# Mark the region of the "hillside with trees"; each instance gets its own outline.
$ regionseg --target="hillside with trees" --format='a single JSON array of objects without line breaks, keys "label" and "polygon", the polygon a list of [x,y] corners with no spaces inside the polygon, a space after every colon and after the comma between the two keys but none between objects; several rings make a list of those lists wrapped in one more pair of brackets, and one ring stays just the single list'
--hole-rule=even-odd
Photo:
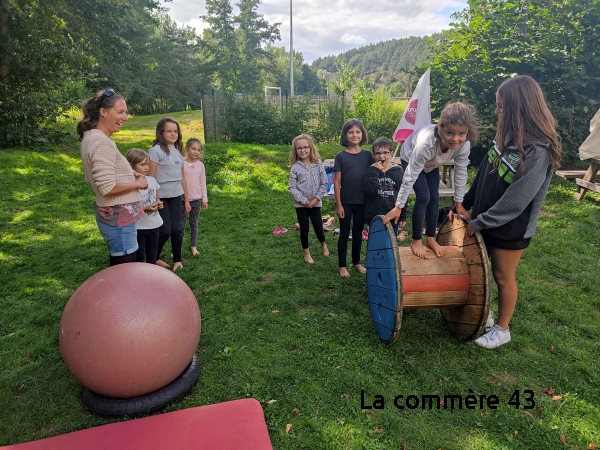
[{"label": "hillside with trees", "polygon": [[438,41],[442,35],[438,33],[430,37],[412,37],[389,40],[352,49],[337,56],[329,56],[315,59],[310,66],[317,71],[337,72],[338,66],[337,59],[348,65],[350,69],[356,69],[357,78],[364,80],[371,86],[385,89],[391,96],[406,96],[409,80],[409,74],[412,68],[429,60],[431,52],[432,43]]}]

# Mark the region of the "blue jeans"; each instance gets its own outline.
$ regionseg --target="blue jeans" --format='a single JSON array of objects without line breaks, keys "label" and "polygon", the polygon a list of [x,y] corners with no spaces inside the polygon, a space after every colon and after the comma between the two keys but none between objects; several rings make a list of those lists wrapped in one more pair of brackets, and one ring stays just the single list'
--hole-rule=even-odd
[{"label": "blue jeans", "polygon": [[106,242],[108,243],[110,256],[116,257],[130,254],[136,252],[138,248],[137,235],[137,228],[135,223],[125,227],[116,227],[110,226],[98,220],[96,220],[100,232]]},{"label": "blue jeans", "polygon": [[[439,210],[439,185],[440,181],[439,168],[437,168],[428,173],[421,172],[418,177],[413,186],[416,198],[412,213],[412,240],[418,240],[422,239],[422,231],[423,221],[425,221],[426,231],[426,236],[435,237],[435,233]],[[402,160],[402,167],[406,170],[408,163]]]}]

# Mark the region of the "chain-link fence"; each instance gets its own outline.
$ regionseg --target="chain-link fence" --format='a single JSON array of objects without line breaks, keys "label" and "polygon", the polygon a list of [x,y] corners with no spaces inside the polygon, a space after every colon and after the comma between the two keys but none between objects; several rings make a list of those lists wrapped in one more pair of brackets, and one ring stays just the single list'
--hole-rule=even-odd
[{"label": "chain-link fence", "polygon": [[[319,96],[315,95],[297,95],[293,97],[288,97],[287,90],[281,95],[268,95],[260,96],[264,103],[276,109],[281,113],[287,113],[289,107],[300,104],[308,105],[308,113],[305,125],[307,131],[322,135],[326,139],[330,133],[340,130],[344,122],[345,114],[351,103],[344,94],[340,95]],[[223,93],[213,90],[202,90],[202,111],[205,139],[205,143],[229,141],[230,137],[225,125],[225,116],[231,108],[230,102],[240,101],[251,98],[258,100],[259,96],[247,96],[240,94]]]}]

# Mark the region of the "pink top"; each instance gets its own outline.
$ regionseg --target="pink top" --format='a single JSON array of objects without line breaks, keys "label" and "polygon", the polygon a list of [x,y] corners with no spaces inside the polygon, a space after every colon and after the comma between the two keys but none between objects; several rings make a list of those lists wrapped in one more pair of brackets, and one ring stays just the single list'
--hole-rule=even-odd
[{"label": "pink top", "polygon": [[206,179],[204,163],[198,160],[192,164],[187,161],[184,162],[184,174],[187,186],[188,196],[189,201],[199,200],[201,199],[203,203],[208,201],[207,196]]}]

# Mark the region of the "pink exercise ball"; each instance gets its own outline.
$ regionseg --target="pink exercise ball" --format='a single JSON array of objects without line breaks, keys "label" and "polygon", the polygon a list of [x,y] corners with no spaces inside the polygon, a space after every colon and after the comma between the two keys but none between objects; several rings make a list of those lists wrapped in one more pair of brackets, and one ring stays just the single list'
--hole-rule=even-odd
[{"label": "pink exercise ball", "polygon": [[93,275],[78,288],[67,303],[61,319],[59,334],[60,350],[66,365],[77,381],[95,393],[108,397],[127,398],[147,394],[165,386],[181,375],[191,361],[199,342],[201,327],[201,317],[197,300],[188,285],[171,271],[146,263],[128,263],[107,268]]}]

